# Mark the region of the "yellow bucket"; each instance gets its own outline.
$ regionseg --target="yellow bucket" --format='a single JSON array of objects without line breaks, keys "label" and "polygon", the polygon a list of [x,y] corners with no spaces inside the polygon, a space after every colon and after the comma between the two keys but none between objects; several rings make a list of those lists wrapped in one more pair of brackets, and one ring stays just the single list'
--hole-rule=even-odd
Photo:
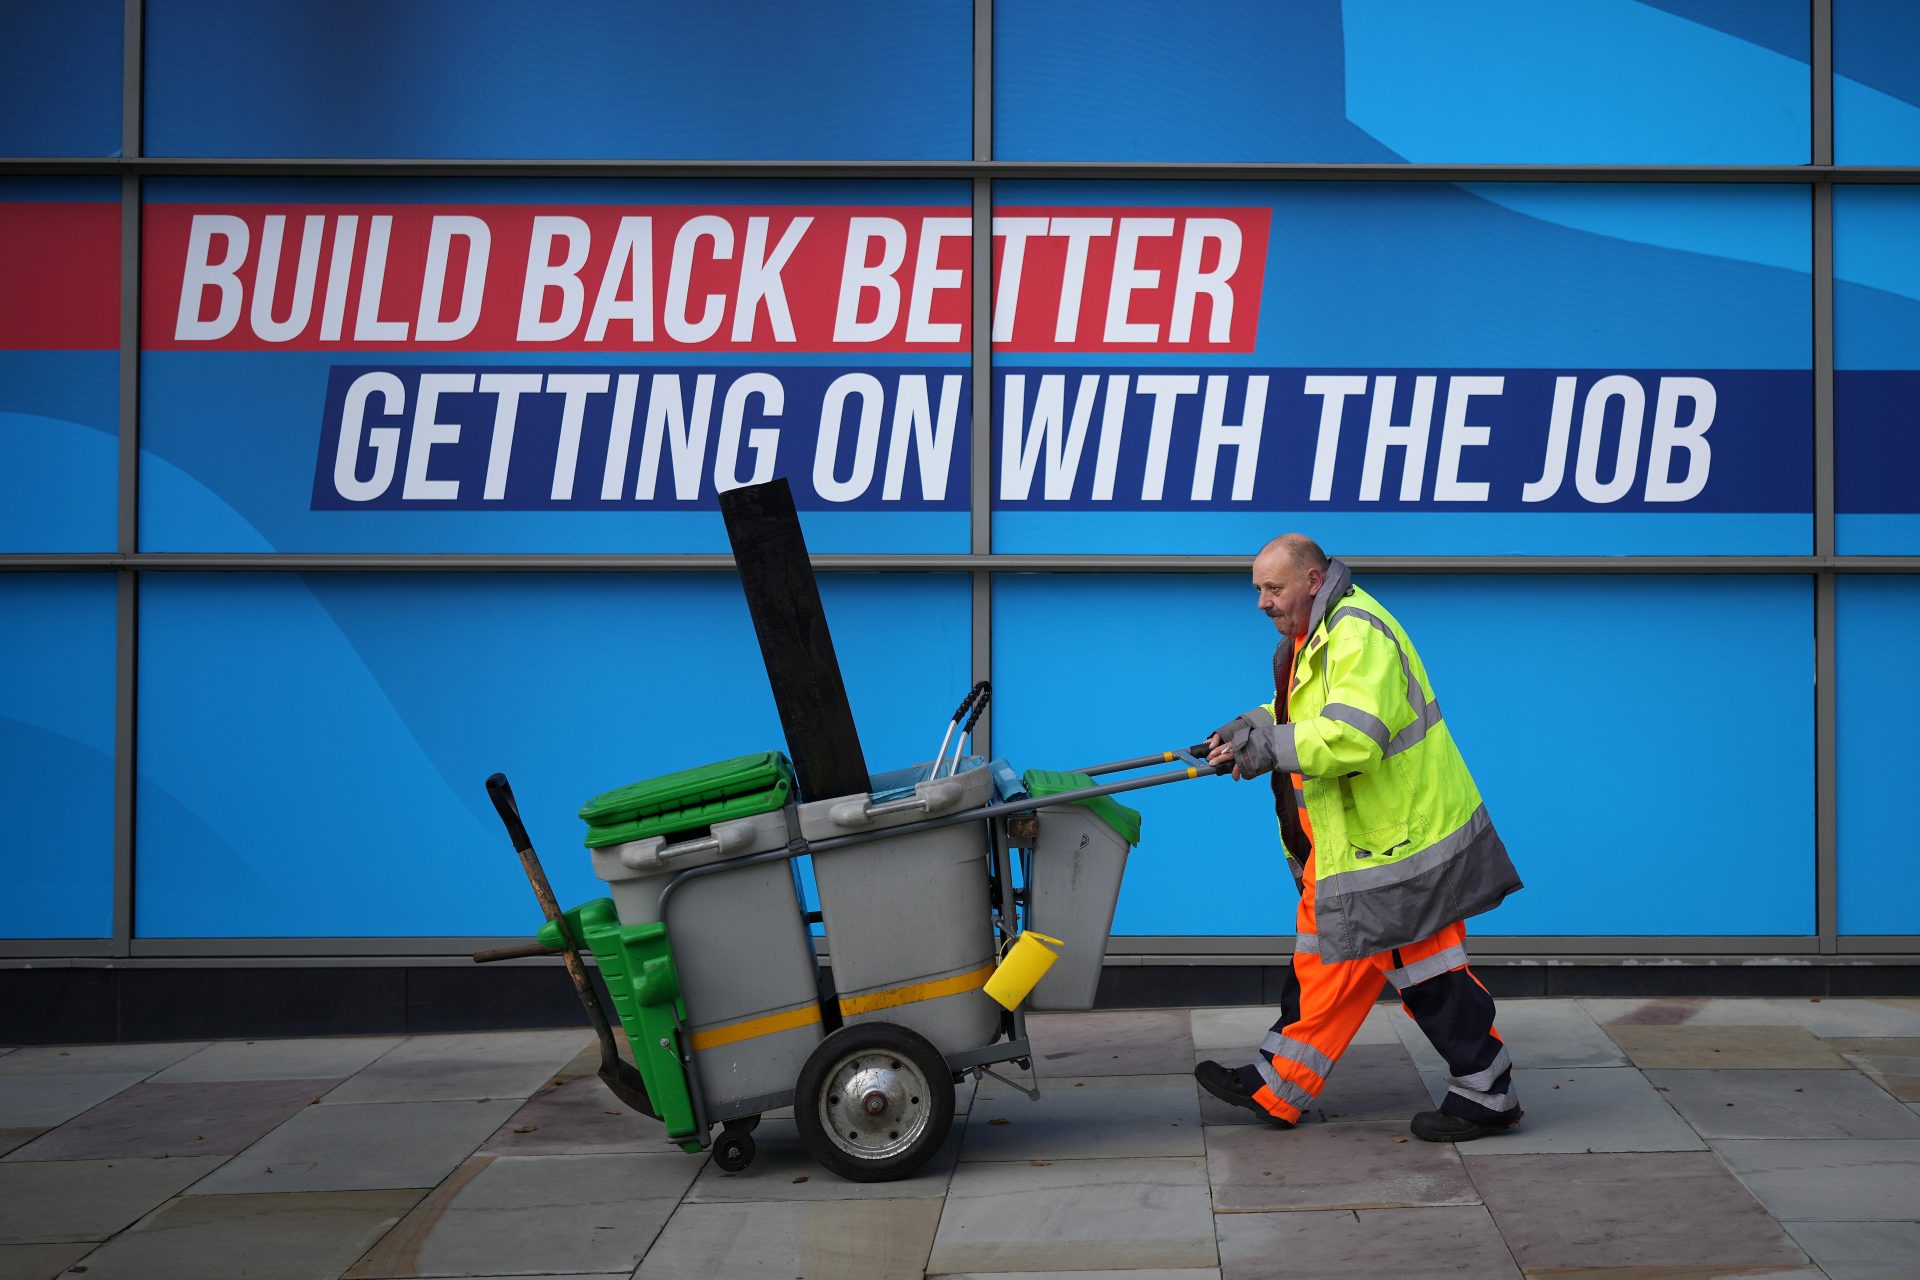
[{"label": "yellow bucket", "polygon": [[1061,940],[1029,930],[1018,934],[983,989],[987,995],[1010,1011],[1029,995],[1058,957],[1057,948],[1064,949],[1065,945]]}]

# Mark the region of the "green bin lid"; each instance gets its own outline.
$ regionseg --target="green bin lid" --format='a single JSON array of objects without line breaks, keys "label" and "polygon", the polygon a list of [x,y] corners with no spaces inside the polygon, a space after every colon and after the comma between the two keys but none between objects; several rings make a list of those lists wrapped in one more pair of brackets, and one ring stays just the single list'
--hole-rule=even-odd
[{"label": "green bin lid", "polygon": [[[1130,845],[1138,845],[1141,827],[1141,813],[1119,803],[1110,796],[1097,796],[1074,802],[1090,809]],[[1023,782],[1031,798],[1040,798],[1094,786],[1094,781],[1088,774],[1045,770],[1029,770],[1023,776]]]},{"label": "green bin lid", "polygon": [[588,823],[587,847],[595,848],[681,831],[778,809],[789,802],[795,786],[790,762],[779,752],[769,751],[735,758],[632,783],[595,797],[582,806],[578,815]]}]

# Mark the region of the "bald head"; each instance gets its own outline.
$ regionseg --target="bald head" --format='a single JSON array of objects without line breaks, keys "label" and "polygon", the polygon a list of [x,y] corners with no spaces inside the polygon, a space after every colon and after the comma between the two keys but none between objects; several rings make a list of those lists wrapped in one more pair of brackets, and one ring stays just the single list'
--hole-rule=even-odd
[{"label": "bald head", "polygon": [[1315,542],[1300,533],[1286,533],[1266,544],[1254,561],[1252,576],[1258,599],[1258,607],[1271,618],[1280,634],[1289,637],[1301,636],[1306,632],[1314,597],[1325,577],[1329,562],[1327,556]]},{"label": "bald head", "polygon": [[1270,556],[1283,557],[1302,573],[1315,569],[1324,575],[1329,563],[1329,558],[1317,543],[1303,534],[1290,532],[1276,537],[1263,547],[1260,553],[1261,559]]}]

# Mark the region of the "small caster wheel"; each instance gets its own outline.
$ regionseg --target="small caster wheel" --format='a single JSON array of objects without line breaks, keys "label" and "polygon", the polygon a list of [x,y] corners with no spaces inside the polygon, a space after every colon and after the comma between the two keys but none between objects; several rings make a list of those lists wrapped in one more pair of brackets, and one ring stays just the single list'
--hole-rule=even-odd
[{"label": "small caster wheel", "polygon": [[730,1130],[723,1133],[715,1143],[713,1149],[713,1161],[719,1168],[728,1173],[739,1173],[748,1168],[756,1154],[756,1144],[750,1134],[742,1130]]}]

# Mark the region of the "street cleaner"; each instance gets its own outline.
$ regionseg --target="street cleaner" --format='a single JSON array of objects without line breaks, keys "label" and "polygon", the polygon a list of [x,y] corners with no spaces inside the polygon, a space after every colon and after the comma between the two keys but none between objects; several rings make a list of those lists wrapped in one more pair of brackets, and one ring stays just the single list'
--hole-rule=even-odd
[{"label": "street cleaner", "polygon": [[1213,1096],[1256,1113],[1278,1128],[1291,1128],[1317,1096],[1387,981],[1448,1066],[1448,1090],[1438,1108],[1414,1115],[1410,1131],[1426,1141],[1459,1142],[1512,1130],[1521,1118],[1508,1051],[1494,1027],[1494,1001],[1469,968],[1463,920],[1493,908],[1521,885],[1433,695],[1423,664],[1401,626],[1374,598],[1354,585],[1348,568],[1301,534],[1287,534],[1268,543],[1252,564],[1259,605],[1280,634],[1273,664],[1275,699],[1222,725],[1208,740],[1210,763],[1231,763],[1236,780],[1269,773],[1291,873],[1300,889],[1295,949],[1277,1020],[1250,1064],[1229,1068],[1210,1060],[1197,1065],[1194,1076]]}]

